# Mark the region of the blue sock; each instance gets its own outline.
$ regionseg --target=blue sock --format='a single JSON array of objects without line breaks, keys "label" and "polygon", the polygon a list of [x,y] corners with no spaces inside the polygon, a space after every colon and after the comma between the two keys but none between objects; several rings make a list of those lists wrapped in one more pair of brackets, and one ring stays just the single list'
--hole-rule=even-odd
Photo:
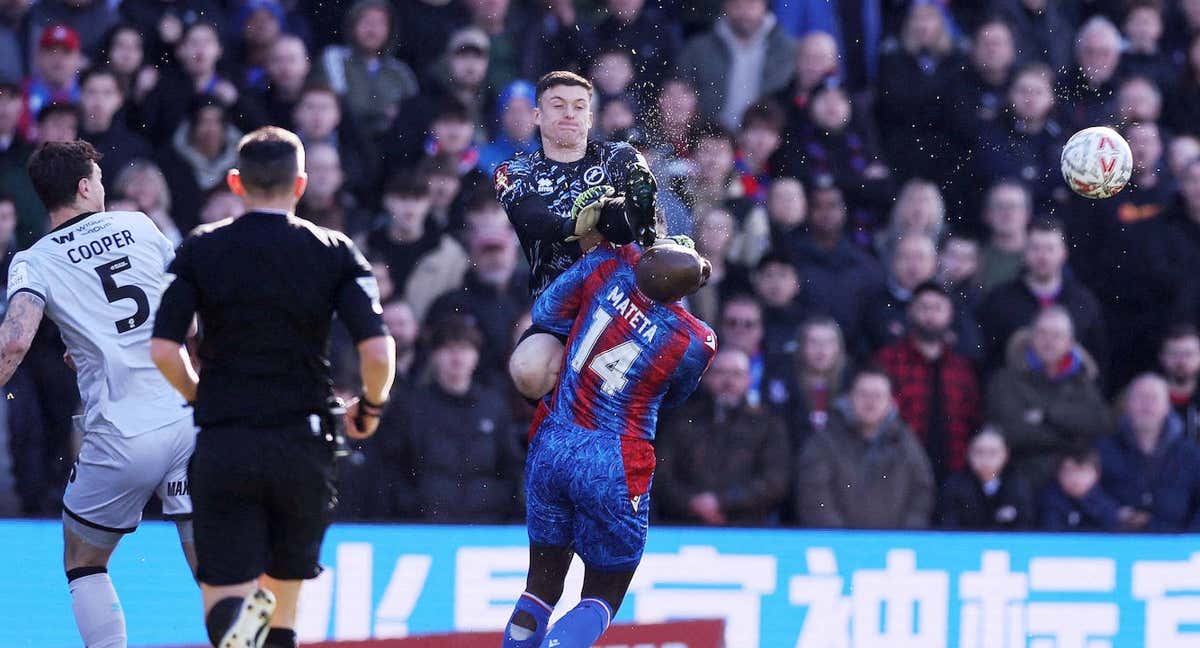
[{"label": "blue sock", "polygon": [[[546,634],[552,607],[532,594],[525,592],[518,600],[513,614],[506,629],[502,648],[537,648]],[[526,628],[530,619],[536,624],[535,628]],[[519,615],[523,617],[521,624],[514,624]]]},{"label": "blue sock", "polygon": [[559,620],[545,639],[540,648],[587,648],[593,645],[606,630],[611,621],[612,613],[607,603],[595,598],[582,599],[578,605]]}]

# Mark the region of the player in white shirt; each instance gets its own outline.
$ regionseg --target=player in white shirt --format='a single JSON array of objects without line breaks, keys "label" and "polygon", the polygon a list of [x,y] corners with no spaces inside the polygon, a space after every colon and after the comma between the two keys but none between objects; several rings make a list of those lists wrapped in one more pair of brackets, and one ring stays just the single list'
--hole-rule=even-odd
[{"label": "player in white shirt", "polygon": [[84,413],[76,419],[83,429],[83,442],[64,494],[64,562],[77,625],[87,648],[125,648],[125,619],[107,570],[108,559],[122,536],[135,530],[151,493],[160,495],[165,518],[176,520],[186,558],[194,570],[187,465],[196,439],[190,408],[153,365],[149,351],[154,314],[168,278],[164,270],[174,256],[172,246],[147,216],[137,212],[105,212],[98,153],[85,141],[46,143],[29,159],[29,175],[50,216],[52,230],[28,249],[17,254],[10,265],[8,286],[9,308],[0,329],[0,384],[6,384],[27,352],[43,314],[56,322],[76,370]]}]

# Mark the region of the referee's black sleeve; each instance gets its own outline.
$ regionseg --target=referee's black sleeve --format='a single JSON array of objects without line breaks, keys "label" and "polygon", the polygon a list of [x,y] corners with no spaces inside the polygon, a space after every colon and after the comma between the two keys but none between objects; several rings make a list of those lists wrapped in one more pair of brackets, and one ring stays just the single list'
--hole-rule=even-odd
[{"label": "referee's black sleeve", "polygon": [[179,248],[174,259],[167,268],[167,272],[175,277],[163,293],[156,316],[153,331],[153,337],[171,340],[181,344],[185,341],[199,302],[198,293],[191,258],[190,237]]},{"label": "referee's black sleeve", "polygon": [[342,272],[335,294],[334,303],[336,313],[342,321],[356,344],[368,338],[387,335],[387,330],[383,323],[378,287],[368,262],[349,239],[339,235],[335,240],[340,252]]}]

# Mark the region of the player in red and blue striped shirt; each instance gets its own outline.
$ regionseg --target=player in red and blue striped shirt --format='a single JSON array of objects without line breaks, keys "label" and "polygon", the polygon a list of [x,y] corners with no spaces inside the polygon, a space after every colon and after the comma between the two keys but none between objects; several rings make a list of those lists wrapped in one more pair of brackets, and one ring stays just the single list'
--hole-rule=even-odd
[{"label": "player in red and blue striped shirt", "polygon": [[[507,627],[504,648],[589,646],[607,628],[626,591],[643,553],[648,526],[649,493],[655,462],[653,442],[659,408],[679,405],[694,391],[717,349],[714,331],[685,310],[677,301],[702,286],[708,277],[709,263],[675,239],[664,239],[643,254],[634,244],[621,247],[601,244],[558,277],[534,305],[533,322],[551,332],[569,336],[556,390],[536,425],[526,465],[527,522],[531,548],[531,565],[526,588]],[[578,552],[586,567],[582,601],[547,633],[549,613],[560,597],[572,554]]]}]

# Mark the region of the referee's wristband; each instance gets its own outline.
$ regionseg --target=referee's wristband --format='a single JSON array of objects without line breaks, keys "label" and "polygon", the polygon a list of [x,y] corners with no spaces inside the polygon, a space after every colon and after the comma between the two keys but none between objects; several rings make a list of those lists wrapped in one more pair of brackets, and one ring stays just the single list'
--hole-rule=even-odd
[{"label": "referee's wristband", "polygon": [[360,394],[359,399],[359,407],[361,412],[363,409],[370,410],[376,415],[382,412],[386,407],[388,403],[387,401],[380,403],[375,403],[369,400],[365,394]]}]

